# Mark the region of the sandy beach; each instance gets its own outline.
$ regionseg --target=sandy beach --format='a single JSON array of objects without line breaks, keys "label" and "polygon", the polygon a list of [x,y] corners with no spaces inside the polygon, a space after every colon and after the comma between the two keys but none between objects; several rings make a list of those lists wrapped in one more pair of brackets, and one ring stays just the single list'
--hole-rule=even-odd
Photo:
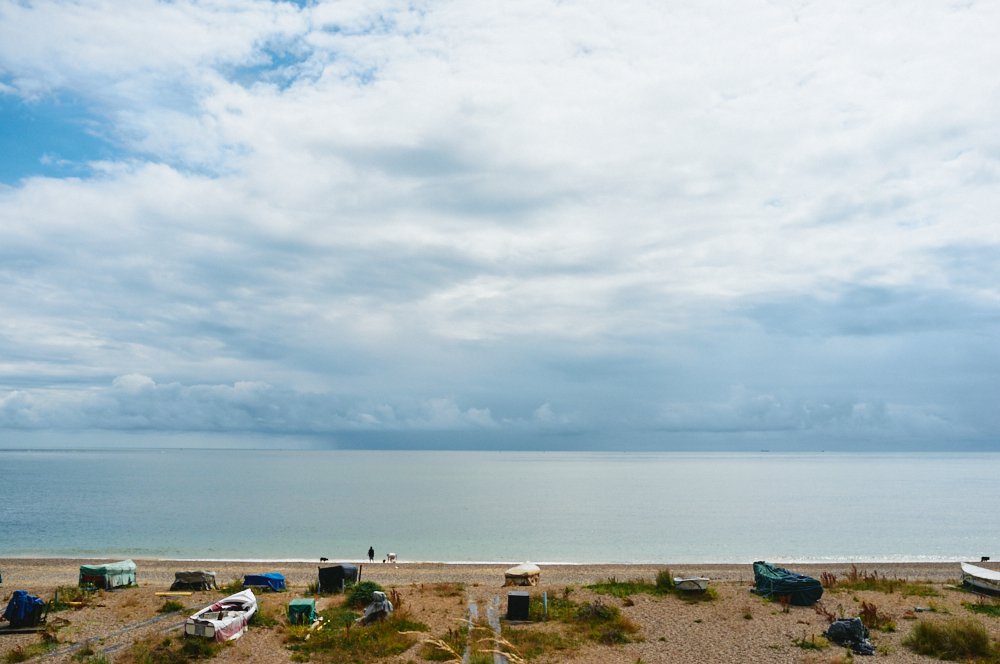
[{"label": "sandy beach", "polygon": [[[828,621],[812,607],[792,607],[787,611],[748,592],[753,582],[752,565],[635,565],[544,565],[539,586],[529,589],[534,594],[571,595],[575,601],[598,600],[617,607],[640,628],[632,643],[610,646],[588,643],[569,652],[550,653],[534,661],[594,663],[679,662],[844,662],[844,649],[803,650],[794,641],[823,633]],[[175,633],[186,614],[223,596],[218,591],[198,592],[180,598],[186,610],[173,614],[158,614],[165,598],[154,593],[168,590],[176,570],[203,569],[215,571],[221,585],[250,574],[276,570],[286,576],[289,592],[260,595],[261,606],[279,617],[277,626],[251,629],[247,635],[222,651],[214,661],[290,662],[292,653],[285,647],[284,608],[290,599],[303,596],[316,579],[318,563],[215,562],[136,560],[138,587],[101,593],[91,607],[51,614],[49,622],[57,626],[55,647],[39,659],[48,662],[70,662],[84,645],[112,661],[125,656],[133,642]],[[983,623],[995,639],[1000,637],[1000,619],[971,613],[963,604],[976,601],[974,596],[952,589],[960,574],[957,563],[857,563],[857,570],[931,585],[936,596],[909,596],[899,592],[827,590],[821,604],[836,615],[857,616],[861,602],[870,602],[895,619],[896,631],[872,633],[881,659],[893,662],[927,662],[936,660],[914,654],[901,643],[917,619],[944,620],[951,616],[969,616]],[[427,637],[437,636],[458,626],[472,604],[506,606],[507,588],[502,587],[506,564],[376,563],[362,565],[362,578],[398,591],[412,617],[427,625]],[[48,600],[58,587],[76,586],[78,565],[100,561],[63,559],[0,559],[3,582],[0,592],[6,601],[14,589],[25,589]],[[589,591],[585,586],[609,580],[653,580],[658,571],[668,568],[676,575],[703,575],[709,577],[719,597],[715,601],[687,602],[672,596],[637,594],[626,600]],[[843,578],[851,572],[852,564],[787,564],[787,568],[819,578],[825,572]],[[39,634],[0,636],[0,657],[39,641]],[[405,663],[424,661],[417,645],[403,654],[382,661]],[[317,600],[320,609],[342,600],[334,594]],[[461,591],[440,593],[447,586]]]}]

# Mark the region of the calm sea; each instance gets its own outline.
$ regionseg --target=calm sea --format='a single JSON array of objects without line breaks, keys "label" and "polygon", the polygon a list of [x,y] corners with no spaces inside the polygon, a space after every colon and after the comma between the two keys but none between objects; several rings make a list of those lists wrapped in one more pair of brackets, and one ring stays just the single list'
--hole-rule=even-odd
[{"label": "calm sea", "polygon": [[390,550],[409,561],[658,562],[843,561],[924,561],[972,559],[991,554],[999,557],[1000,454],[660,453],[587,453],[197,450],[0,451],[0,556],[135,557],[270,560],[361,559],[371,544],[380,557]]}]

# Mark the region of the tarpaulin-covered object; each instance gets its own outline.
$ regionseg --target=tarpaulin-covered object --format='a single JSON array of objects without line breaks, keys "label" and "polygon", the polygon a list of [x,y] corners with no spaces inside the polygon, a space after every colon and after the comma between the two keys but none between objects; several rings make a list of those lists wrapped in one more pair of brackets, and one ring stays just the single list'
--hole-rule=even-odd
[{"label": "tarpaulin-covered object", "polygon": [[213,588],[217,588],[216,577],[216,573],[212,571],[181,571],[175,572],[175,580],[170,588],[171,591],[184,590],[209,590]]},{"label": "tarpaulin-covered object", "polygon": [[505,581],[504,586],[509,586],[513,585],[522,586],[536,586],[540,577],[540,569],[537,565],[526,562],[513,567],[505,571]]},{"label": "tarpaulin-covered object", "polygon": [[26,627],[35,627],[41,623],[44,616],[45,602],[38,597],[30,594],[22,589],[13,592],[12,596],[3,614],[3,618],[9,622],[11,627],[17,628]]},{"label": "tarpaulin-covered object", "polygon": [[337,565],[319,568],[318,573],[318,591],[323,593],[338,592],[342,592],[347,584],[357,583],[359,579],[359,566],[350,564],[341,564]]},{"label": "tarpaulin-covered object", "polygon": [[362,616],[355,621],[361,624],[367,625],[377,621],[384,620],[395,609],[383,591],[376,591],[372,593],[372,602],[366,607]]},{"label": "tarpaulin-covered object", "polygon": [[184,630],[186,635],[205,637],[219,642],[237,639],[244,634],[253,615],[257,609],[257,600],[251,590],[244,590],[221,600],[201,610],[186,620]]},{"label": "tarpaulin-covered object", "polygon": [[288,605],[287,614],[288,620],[290,624],[303,624],[308,625],[314,622],[317,618],[316,603],[315,599],[309,599],[302,598],[291,600]]},{"label": "tarpaulin-covered object", "polygon": [[869,637],[869,632],[859,617],[845,619],[839,619],[830,624],[825,634],[826,638],[838,645],[849,647],[855,654],[864,655],[875,655],[875,648]]},{"label": "tarpaulin-covered object", "polygon": [[755,579],[754,593],[770,598],[788,597],[791,604],[799,606],[808,606],[819,600],[823,593],[822,585],[817,579],[792,572],[784,568],[777,567],[763,561],[758,561],[753,563]]},{"label": "tarpaulin-covered object", "polygon": [[109,589],[136,584],[136,565],[131,559],[116,562],[93,565],[81,565],[79,572],[79,585],[89,584],[101,589]]},{"label": "tarpaulin-covered object", "polygon": [[285,577],[276,571],[257,575],[244,575],[243,588],[257,588],[263,590],[278,591],[282,591],[286,589]]}]

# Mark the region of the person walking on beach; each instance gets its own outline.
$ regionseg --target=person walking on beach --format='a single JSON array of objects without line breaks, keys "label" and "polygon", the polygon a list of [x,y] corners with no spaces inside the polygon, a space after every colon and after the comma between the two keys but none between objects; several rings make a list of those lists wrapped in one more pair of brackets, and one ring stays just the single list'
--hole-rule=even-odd
[{"label": "person walking on beach", "polygon": [[370,546],[369,550],[368,551],[368,557],[370,562],[373,562],[374,560],[375,551],[373,547]]}]

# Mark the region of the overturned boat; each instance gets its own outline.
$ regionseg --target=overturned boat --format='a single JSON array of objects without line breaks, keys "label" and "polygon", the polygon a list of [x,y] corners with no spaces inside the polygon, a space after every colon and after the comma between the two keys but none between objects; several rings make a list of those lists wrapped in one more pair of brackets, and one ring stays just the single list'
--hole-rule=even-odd
[{"label": "overturned boat", "polygon": [[708,590],[710,579],[705,577],[674,577],[673,580],[675,589],[679,591],[688,592],[704,592]]},{"label": "overturned boat", "polygon": [[248,589],[225,598],[199,611],[186,620],[184,630],[185,635],[202,637],[212,639],[220,642],[237,639],[245,632],[251,618],[257,609],[257,600],[252,591]]},{"label": "overturned boat", "polygon": [[961,563],[962,577],[962,584],[974,592],[992,595],[1000,595],[1000,572],[966,563]]},{"label": "overturned boat", "polygon": [[540,576],[540,569],[537,565],[527,562],[507,569],[505,573],[505,581],[504,586],[537,586]]}]

